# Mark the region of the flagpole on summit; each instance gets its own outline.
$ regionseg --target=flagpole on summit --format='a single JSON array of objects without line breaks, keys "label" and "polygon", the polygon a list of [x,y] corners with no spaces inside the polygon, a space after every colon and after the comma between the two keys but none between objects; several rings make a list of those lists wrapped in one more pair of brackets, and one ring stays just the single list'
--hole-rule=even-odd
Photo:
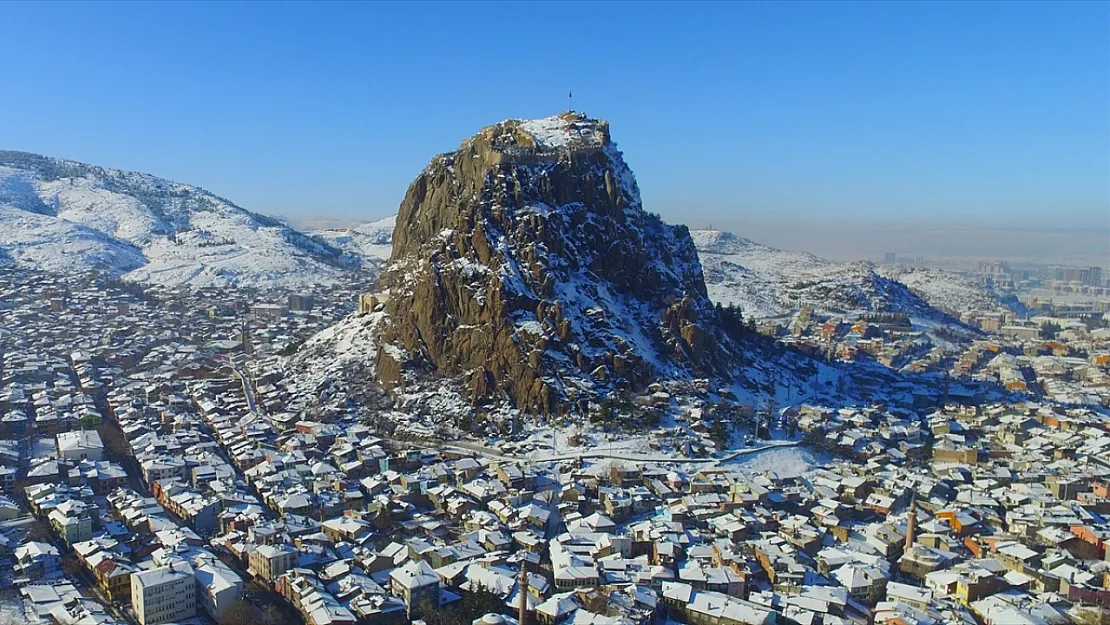
[{"label": "flagpole on summit", "polygon": [[573,94],[571,90],[569,93],[568,91],[568,110],[573,111]]}]

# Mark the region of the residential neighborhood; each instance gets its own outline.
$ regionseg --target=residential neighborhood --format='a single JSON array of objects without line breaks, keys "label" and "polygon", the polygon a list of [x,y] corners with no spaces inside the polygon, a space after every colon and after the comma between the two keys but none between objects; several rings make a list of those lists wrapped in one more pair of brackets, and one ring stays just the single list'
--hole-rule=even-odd
[{"label": "residential neighborhood", "polygon": [[720,451],[719,408],[697,400],[698,389],[656,389],[642,405],[679,424],[673,433],[633,452],[549,445],[550,431],[517,432],[483,443],[442,440],[397,418],[366,419],[366,408],[302,397],[286,382],[285,353],[367,301],[362,283],[298,293],[149,288],[3,268],[4,330],[0,408],[0,548],[10,565],[0,572],[7,612],[33,623],[177,623],[302,622],[314,625],[427,622],[647,624],[666,621],[698,625],[1041,624],[1100,623],[1110,599],[1106,512],[1110,509],[1110,332],[1091,316],[1007,318],[959,351],[947,351],[896,328],[897,319],[805,319],[782,340],[856,365],[851,384],[874,389],[870,404],[831,406],[806,401],[734,411],[731,454]]},{"label": "residential neighborhood", "polygon": [[259,1],[15,2],[0,4],[4,117],[0,147],[0,625],[1110,625],[1110,0],[1015,2],[706,1],[534,2]]}]

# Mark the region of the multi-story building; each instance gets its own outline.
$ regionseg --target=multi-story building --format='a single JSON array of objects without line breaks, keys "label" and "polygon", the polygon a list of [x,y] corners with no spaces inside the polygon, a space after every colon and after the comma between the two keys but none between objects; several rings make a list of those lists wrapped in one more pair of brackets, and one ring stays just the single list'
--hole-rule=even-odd
[{"label": "multi-story building", "polygon": [[283,573],[296,565],[297,557],[297,552],[286,544],[268,545],[263,544],[249,554],[249,570],[254,576],[263,580],[268,584]]},{"label": "multi-story building", "polygon": [[51,525],[67,544],[71,545],[75,543],[91,540],[93,531],[93,521],[90,514],[80,505],[64,505],[68,504],[80,504],[81,502],[70,500],[50,512],[48,518]]},{"label": "multi-story building", "polygon": [[438,606],[440,597],[440,580],[438,576],[429,564],[423,561],[411,561],[403,566],[395,569],[390,574],[390,586],[393,593],[403,599],[406,604],[409,618],[413,619],[419,616],[422,605],[427,602],[434,606]]},{"label": "multi-story building", "polygon": [[96,579],[103,592],[114,601],[126,601],[130,600],[131,584],[131,576],[135,571],[133,565],[110,552],[98,551],[85,558],[85,563]]},{"label": "multi-story building", "polygon": [[162,480],[175,479],[187,481],[189,468],[184,459],[167,455],[162,455],[142,461],[141,468],[144,479],[148,485]]},{"label": "multi-story building", "polygon": [[1055,275],[1057,280],[1068,282],[1077,282],[1083,285],[1092,286],[1102,286],[1102,268],[1097,266],[1087,267],[1088,268],[1072,267],[1058,268]]},{"label": "multi-story building", "polygon": [[161,567],[134,573],[131,577],[131,599],[133,609],[141,625],[149,625],[179,621],[195,616],[197,610],[196,589],[193,569],[186,563],[177,562]]},{"label": "multi-story building", "polygon": [[202,561],[195,562],[197,566],[195,574],[198,605],[214,620],[218,622],[229,607],[239,600],[243,591],[243,581],[237,574],[213,556]]},{"label": "multi-story building", "polygon": [[1081,282],[1086,285],[1091,286],[1102,286],[1102,271],[1101,267],[1093,266],[1081,271]]},{"label": "multi-story building", "polygon": [[20,575],[29,579],[50,578],[61,574],[61,559],[57,548],[48,543],[30,541],[18,547],[14,551],[15,560],[13,569]]},{"label": "multi-story building", "polygon": [[314,298],[312,294],[292,294],[288,296],[287,305],[289,310],[301,312],[304,311],[311,311],[314,306]]}]

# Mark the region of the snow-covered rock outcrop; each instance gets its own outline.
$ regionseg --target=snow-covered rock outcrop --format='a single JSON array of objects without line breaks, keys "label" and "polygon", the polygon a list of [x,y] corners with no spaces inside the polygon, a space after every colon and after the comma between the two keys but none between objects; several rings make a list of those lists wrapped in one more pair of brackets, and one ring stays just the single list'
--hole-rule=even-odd
[{"label": "snow-covered rock outcrop", "polygon": [[[670,225],[643,209],[636,179],[610,137],[608,123],[570,112],[541,120],[508,120],[483,129],[453,152],[436,156],[411,184],[396,217],[390,260],[382,273],[381,286],[389,295],[376,314],[374,376],[388,386],[410,390],[421,383],[451,381],[475,404],[506,404],[537,414],[585,413],[588,405],[614,389],[642,390],[654,381],[708,379],[757,391],[775,377],[791,378],[801,366],[811,374],[818,365],[795,354],[768,354],[730,312],[715,307],[708,296],[697,252],[687,227]],[[319,371],[323,364],[342,355],[316,351],[295,363],[306,371]],[[344,322],[344,336],[357,334],[354,322]],[[310,345],[329,346],[323,338]]]}]

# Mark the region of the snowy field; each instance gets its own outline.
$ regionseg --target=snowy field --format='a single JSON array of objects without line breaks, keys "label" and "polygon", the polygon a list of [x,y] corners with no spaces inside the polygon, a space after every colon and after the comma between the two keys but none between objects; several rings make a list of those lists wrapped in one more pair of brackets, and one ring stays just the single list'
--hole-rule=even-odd
[{"label": "snowy field", "polygon": [[735,467],[747,473],[756,474],[764,474],[773,473],[779,477],[786,478],[798,477],[806,475],[813,471],[815,467],[831,461],[831,456],[800,446],[795,446],[767,450],[739,457],[736,461],[727,464],[728,467]]}]

